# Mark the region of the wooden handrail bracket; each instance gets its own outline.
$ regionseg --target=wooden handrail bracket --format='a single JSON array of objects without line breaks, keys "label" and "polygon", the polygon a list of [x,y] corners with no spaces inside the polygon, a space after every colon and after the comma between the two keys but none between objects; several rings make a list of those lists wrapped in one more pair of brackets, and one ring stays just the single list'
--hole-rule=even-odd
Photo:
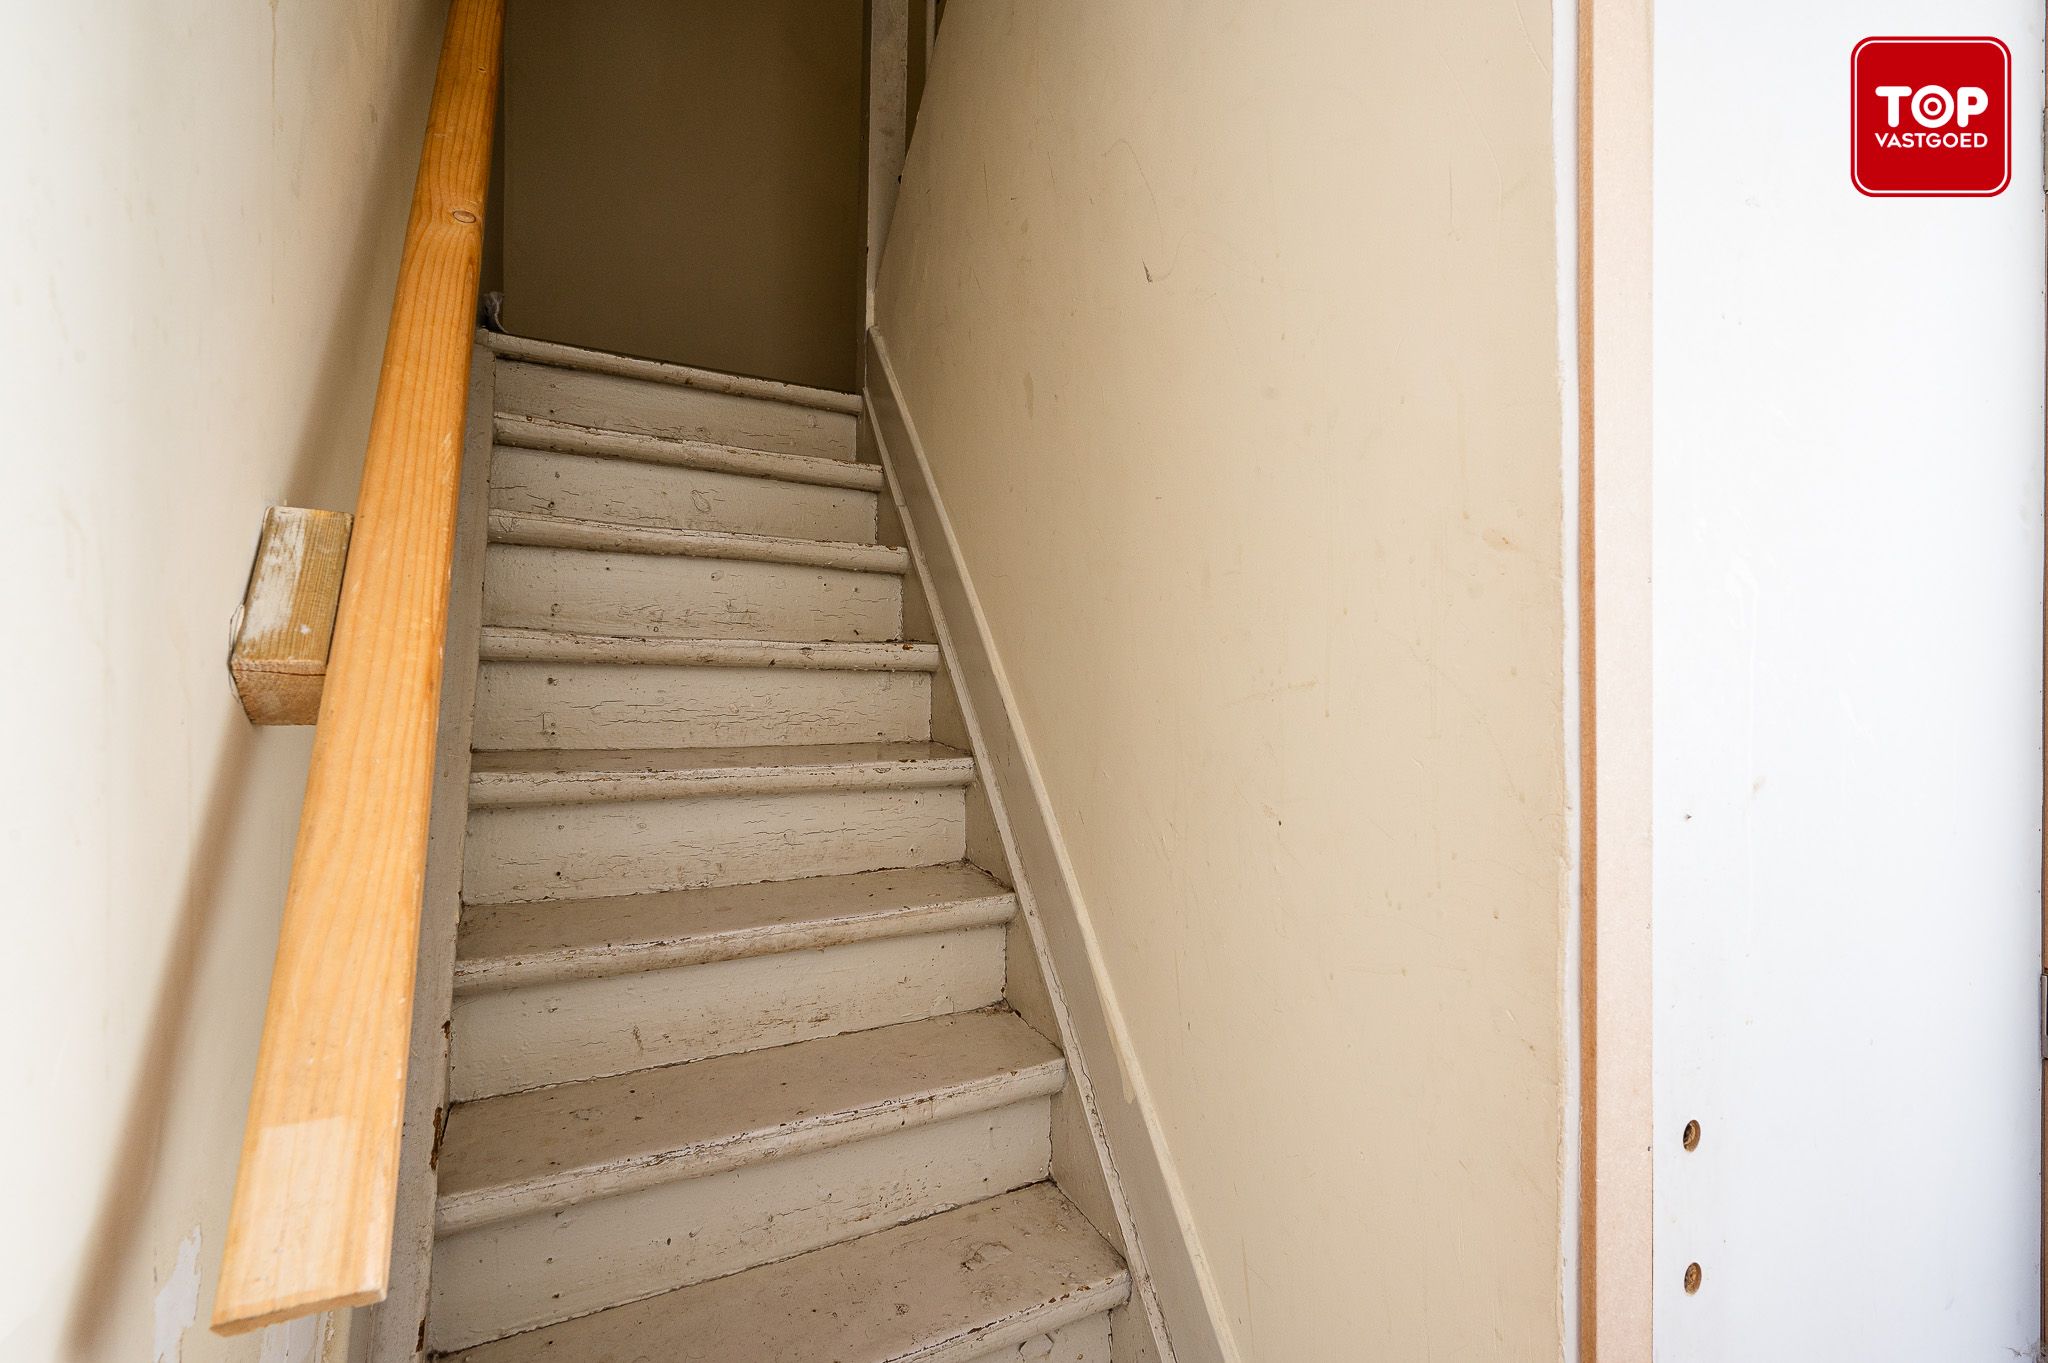
[{"label": "wooden handrail bracket", "polygon": [[236,617],[228,668],[247,717],[255,725],[304,725],[316,722],[330,652],[352,520],[346,513],[273,506],[267,509],[244,599]]},{"label": "wooden handrail bracket", "polygon": [[221,1334],[378,1299],[387,1289],[456,508],[503,22],[503,0],[452,0],[408,225],[325,682],[212,1322]]}]

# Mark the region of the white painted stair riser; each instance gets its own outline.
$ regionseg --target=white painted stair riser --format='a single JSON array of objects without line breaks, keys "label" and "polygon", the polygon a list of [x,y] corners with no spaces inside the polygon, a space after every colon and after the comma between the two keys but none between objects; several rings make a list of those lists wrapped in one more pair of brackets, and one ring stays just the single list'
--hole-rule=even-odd
[{"label": "white painted stair riser", "polygon": [[1004,996],[1006,930],[990,926],[856,942],[827,948],[459,995],[451,1026],[450,1097],[458,1101],[780,1045],[992,1006]]},{"label": "white painted stair riser", "polygon": [[499,447],[492,454],[490,505],[496,511],[555,515],[624,525],[735,532],[865,544],[875,539],[878,499],[874,492],[606,458]]},{"label": "white painted stair riser", "polygon": [[491,662],[480,670],[472,744],[480,750],[664,748],[927,740],[930,736],[931,679],[929,673],[835,670],[813,668],[664,666],[643,663],[591,664]]},{"label": "white painted stair riser", "polygon": [[799,641],[877,641],[897,638],[902,620],[902,581],[897,575],[804,565],[495,543],[486,553],[485,620],[487,625],[618,635]]},{"label": "white painted stair riser", "polygon": [[749,396],[501,359],[494,370],[496,411],[585,426],[725,444],[782,453],[848,460],[855,458],[856,418],[850,414]]},{"label": "white painted stair riser", "polygon": [[887,789],[475,809],[470,815],[465,843],[464,898],[471,904],[496,904],[619,895],[840,874],[959,861],[965,854],[965,791],[956,788]]},{"label": "white painted stair riser", "polygon": [[1049,1176],[1049,1100],[1040,1098],[989,1112],[900,1131],[843,1146],[586,1203],[443,1238],[436,1249],[428,1343],[436,1352],[460,1348],[779,1260],[1026,1186]]}]

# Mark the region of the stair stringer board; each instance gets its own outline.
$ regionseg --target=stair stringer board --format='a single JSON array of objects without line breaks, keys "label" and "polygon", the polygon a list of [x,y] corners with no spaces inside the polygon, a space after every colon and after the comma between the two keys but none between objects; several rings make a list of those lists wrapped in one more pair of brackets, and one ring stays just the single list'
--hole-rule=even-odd
[{"label": "stair stringer board", "polygon": [[489,479],[495,401],[493,352],[480,340],[473,348],[444,653],[437,750],[413,1002],[413,1021],[388,1293],[383,1300],[354,1310],[342,1358],[323,1350],[321,1363],[418,1363],[423,1357],[438,1189],[435,1167],[449,1084],[448,1051],[471,759],[470,747],[481,638]]}]

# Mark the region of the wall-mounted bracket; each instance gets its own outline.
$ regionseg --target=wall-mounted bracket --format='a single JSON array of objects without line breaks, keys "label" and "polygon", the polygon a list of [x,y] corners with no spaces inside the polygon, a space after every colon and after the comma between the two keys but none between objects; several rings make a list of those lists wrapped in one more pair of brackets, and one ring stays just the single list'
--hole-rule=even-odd
[{"label": "wall-mounted bracket", "polygon": [[2048,1063],[2048,972],[2044,972],[2041,978],[2037,1019],[2037,1039],[2040,1043],[2042,1060]]},{"label": "wall-mounted bracket", "polygon": [[347,513],[276,506],[267,509],[243,602],[234,615],[229,670],[248,719],[256,725],[307,725],[317,721],[353,520]]}]

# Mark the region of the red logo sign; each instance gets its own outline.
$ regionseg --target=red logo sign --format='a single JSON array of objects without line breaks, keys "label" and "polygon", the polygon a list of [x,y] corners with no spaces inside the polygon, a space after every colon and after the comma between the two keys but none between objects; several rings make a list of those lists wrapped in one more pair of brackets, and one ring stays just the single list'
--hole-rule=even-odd
[{"label": "red logo sign", "polygon": [[1875,37],[1862,40],[1852,52],[1852,180],[1861,193],[1873,196],[1992,196],[2004,191],[2010,179],[2010,55],[2004,43],[1993,37],[1917,38]]}]

